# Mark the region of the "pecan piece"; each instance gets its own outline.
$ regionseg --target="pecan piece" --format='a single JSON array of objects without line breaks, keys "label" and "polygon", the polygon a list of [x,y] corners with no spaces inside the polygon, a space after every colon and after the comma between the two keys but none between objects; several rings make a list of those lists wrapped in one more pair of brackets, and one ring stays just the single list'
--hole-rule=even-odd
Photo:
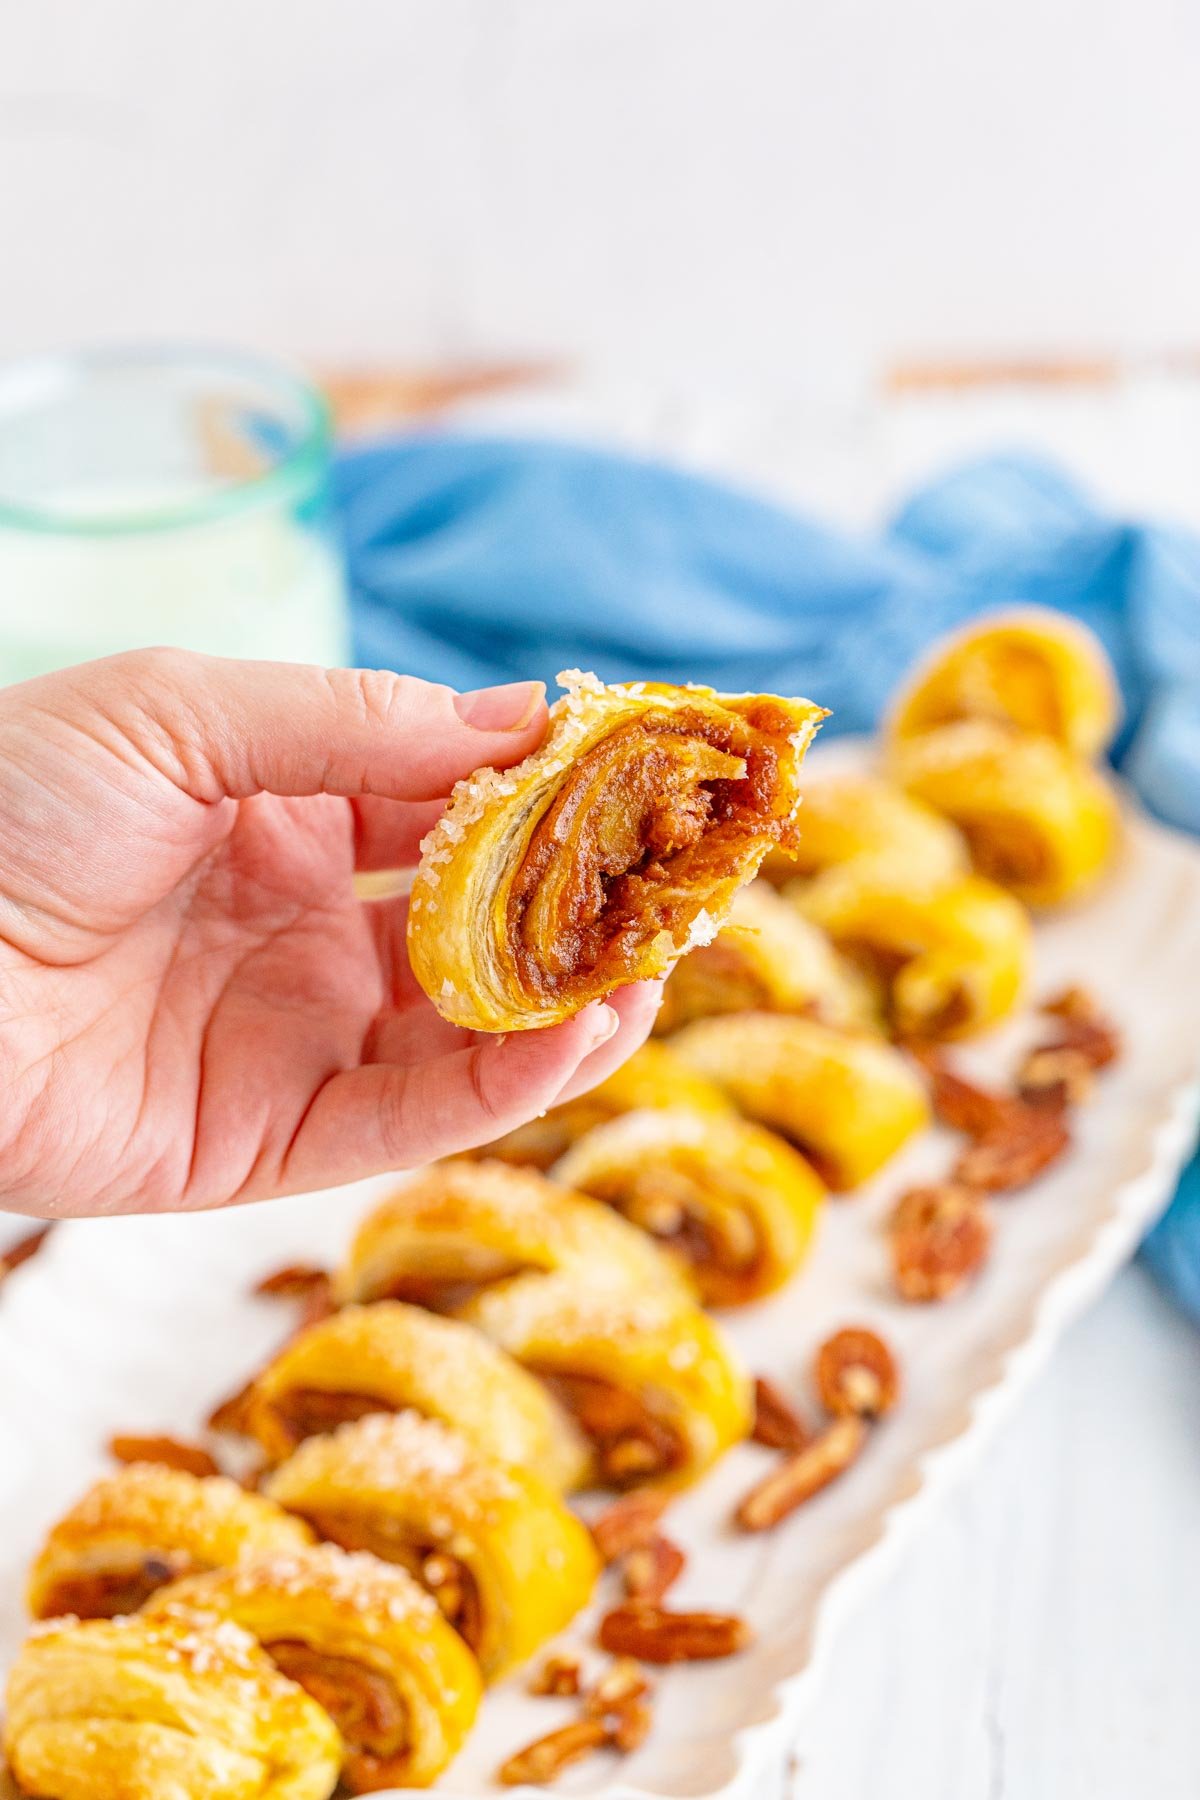
[{"label": "pecan piece", "polygon": [[614,1708],[610,1720],[610,1740],[614,1748],[622,1754],[629,1754],[640,1748],[648,1736],[653,1723],[652,1709],[646,1701],[641,1699],[628,1699]]},{"label": "pecan piece", "polygon": [[686,1554],[671,1540],[661,1534],[655,1536],[650,1542],[629,1552],[622,1563],[626,1594],[631,1599],[653,1604],[659,1604],[686,1567]]},{"label": "pecan piece", "polygon": [[851,1414],[868,1419],[879,1417],[894,1405],[899,1391],[899,1373],[892,1351],[879,1336],[866,1328],[846,1327],[834,1334],[819,1347],[815,1367],[816,1384],[822,1403],[832,1416]]},{"label": "pecan piece", "polygon": [[649,1544],[656,1535],[659,1522],[671,1498],[670,1492],[650,1487],[645,1487],[627,1493],[608,1506],[593,1522],[591,1530],[602,1559],[610,1564],[620,1559],[632,1550]]},{"label": "pecan piece", "polygon": [[632,1701],[644,1698],[652,1692],[650,1681],[640,1664],[630,1657],[618,1657],[609,1666],[585,1696],[585,1711],[594,1716],[602,1716],[612,1713]]},{"label": "pecan piece", "polygon": [[535,1696],[570,1697],[580,1694],[582,1682],[582,1665],[579,1657],[571,1654],[558,1653],[549,1655],[531,1677],[528,1684],[528,1692]]},{"label": "pecan piece", "polygon": [[982,1088],[960,1076],[939,1059],[926,1065],[931,1073],[931,1100],[939,1122],[972,1138],[978,1138],[1008,1124],[1019,1103],[1011,1096]]},{"label": "pecan piece", "polygon": [[609,1726],[604,1719],[584,1716],[533,1742],[507,1760],[498,1771],[498,1780],[502,1785],[515,1786],[523,1784],[544,1785],[551,1783],[569,1766],[608,1744],[610,1737]]},{"label": "pecan piece", "polygon": [[753,1636],[747,1623],[736,1615],[701,1612],[676,1612],[639,1602],[628,1602],[610,1611],[600,1622],[599,1645],[613,1655],[659,1664],[722,1658],[738,1653],[750,1643]]},{"label": "pecan piece", "polygon": [[803,1448],[811,1440],[813,1432],[778,1386],[766,1377],[758,1376],[755,1381],[754,1394],[755,1410],[752,1436],[754,1441],[770,1448],[793,1451]]},{"label": "pecan piece", "polygon": [[221,1471],[211,1454],[201,1446],[190,1444],[167,1435],[116,1434],[109,1440],[109,1452],[120,1463],[146,1462],[159,1464],[200,1477],[214,1476]]},{"label": "pecan piece", "polygon": [[1018,1093],[1026,1104],[1062,1111],[1087,1099],[1094,1083],[1093,1065],[1082,1052],[1065,1045],[1050,1045],[1035,1049],[1028,1054],[1021,1066],[1018,1077]]},{"label": "pecan piece", "polygon": [[895,1284],[903,1298],[917,1302],[935,1301],[947,1298],[981,1269],[990,1248],[991,1226],[986,1204],[978,1193],[950,1183],[911,1189],[900,1198],[888,1222]]},{"label": "pecan piece", "polygon": [[18,1268],[33,1258],[43,1247],[53,1227],[48,1225],[38,1228],[22,1236],[0,1254],[0,1284]]},{"label": "pecan piece", "polygon": [[1080,985],[1070,985],[1042,1002],[1039,1009],[1043,1014],[1065,1018],[1093,1018],[1098,1010],[1090,993]]},{"label": "pecan piece", "polygon": [[218,1402],[206,1420],[208,1429],[215,1432],[233,1435],[248,1436],[248,1412],[256,1384],[253,1378],[235,1392]]},{"label": "pecan piece", "polygon": [[1093,1069],[1102,1068],[1116,1060],[1120,1053],[1121,1045],[1120,1035],[1112,1021],[1103,1013],[1089,993],[1080,987],[1070,987],[1042,1004],[1041,1011],[1060,1020],[1060,1035],[1053,1047],[1075,1049],[1085,1056]]},{"label": "pecan piece", "polygon": [[326,1269],[317,1266],[299,1263],[285,1266],[264,1277],[256,1283],[252,1291],[255,1296],[294,1299],[307,1297],[315,1288],[325,1288],[330,1278]]},{"label": "pecan piece", "polygon": [[1024,1105],[1009,1124],[976,1140],[961,1155],[953,1171],[953,1180],[964,1186],[988,1192],[1004,1192],[1023,1187],[1059,1158],[1070,1144],[1070,1133],[1061,1115],[1049,1109]]},{"label": "pecan piece", "polygon": [[743,1499],[736,1513],[737,1522],[744,1531],[769,1530],[842,1474],[854,1462],[868,1436],[868,1425],[856,1414],[847,1414],[834,1420],[807,1448],[790,1457],[755,1486]]}]

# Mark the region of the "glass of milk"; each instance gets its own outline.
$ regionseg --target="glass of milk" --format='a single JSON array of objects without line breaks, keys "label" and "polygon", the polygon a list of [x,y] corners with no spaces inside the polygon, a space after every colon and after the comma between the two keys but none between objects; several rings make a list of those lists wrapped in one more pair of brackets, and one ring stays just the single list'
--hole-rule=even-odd
[{"label": "glass of milk", "polygon": [[267,362],[223,351],[166,347],[26,359],[0,369],[0,684],[18,681],[64,665],[130,648],[164,644],[233,656],[342,664],[349,650],[345,594],[328,502],[329,420],[323,400],[304,380]]}]

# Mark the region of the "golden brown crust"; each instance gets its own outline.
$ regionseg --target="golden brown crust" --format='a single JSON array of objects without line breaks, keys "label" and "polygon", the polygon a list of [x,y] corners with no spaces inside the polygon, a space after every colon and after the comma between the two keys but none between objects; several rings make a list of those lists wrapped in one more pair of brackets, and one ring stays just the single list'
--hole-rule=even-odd
[{"label": "golden brown crust", "polygon": [[135,1617],[108,1620],[56,1620],[33,1635],[17,1658],[8,1682],[4,1751],[22,1791],[51,1800],[240,1800],[327,1800],[336,1783],[341,1756],[340,1737],[331,1719],[300,1687],[280,1674],[250,1635],[232,1623]]},{"label": "golden brown crust", "polygon": [[134,1463],[99,1481],[51,1530],[31,1569],[28,1584],[28,1606],[35,1619],[70,1612],[82,1617],[107,1617],[136,1610],[154,1590],[184,1574],[229,1565],[249,1550],[292,1550],[312,1541],[308,1529],[269,1501],[222,1477],[198,1477],[160,1464]]},{"label": "golden brown crust", "polygon": [[570,691],[553,707],[546,743],[513,770],[479,772],[457,788],[446,813],[427,841],[412,893],[409,923],[409,960],[426,994],[451,1023],[487,1031],[527,1029],[562,1020],[623,984],[664,973],[686,950],[718,929],[738,888],[752,878],[768,848],[793,839],[800,762],[823,714],[809,703],[768,696],[719,696],[711,690],[638,683],[610,687],[574,672],[562,679]]}]

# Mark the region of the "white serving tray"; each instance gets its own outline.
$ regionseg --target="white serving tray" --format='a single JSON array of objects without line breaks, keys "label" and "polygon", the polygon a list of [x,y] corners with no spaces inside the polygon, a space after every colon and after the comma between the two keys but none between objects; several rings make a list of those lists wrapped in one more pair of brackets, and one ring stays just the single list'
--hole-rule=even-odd
[{"label": "white serving tray", "polygon": [[[1097,1295],[1165,1203],[1194,1140],[1200,1099],[1195,1001],[1200,973],[1200,849],[1130,811],[1127,853],[1101,894],[1085,908],[1038,927],[1035,993],[1082,980],[1123,1025],[1128,1051],[1080,1116],[1074,1153],[1027,1193],[996,1202],[997,1244],[989,1267],[973,1291],[941,1307],[907,1307],[890,1295],[880,1217],[903,1186],[946,1170],[953,1142],[933,1130],[855,1197],[831,1202],[812,1261],[783,1295],[725,1319],[752,1369],[769,1372],[804,1396],[812,1347],[833,1327],[855,1320],[876,1325],[898,1349],[907,1387],[900,1407],[877,1431],[859,1465],[773,1535],[739,1538],[726,1524],[735,1501],[766,1465],[767,1452],[747,1444],[672,1510],[671,1530],[691,1554],[677,1602],[743,1613],[756,1627],[757,1645],[737,1660],[664,1673],[651,1738],[632,1759],[598,1757],[567,1774],[553,1791],[623,1800],[751,1800],[772,1793],[840,1619],[901,1551],[910,1532],[965,1470],[1072,1320]],[[0,1301],[0,1661],[10,1658],[24,1631],[20,1594],[25,1567],[44,1527],[107,1464],[102,1444],[113,1429],[187,1432],[277,1344],[288,1322],[276,1305],[247,1297],[254,1277],[287,1260],[332,1260],[361,1212],[389,1185],[387,1180],[224,1214],[79,1223],[59,1230],[42,1256],[12,1277]],[[458,1797],[497,1794],[491,1775],[505,1755],[571,1715],[570,1703],[529,1699],[517,1678],[491,1693],[469,1743],[438,1789]],[[1006,1070],[1036,1026],[1027,1016],[960,1054],[979,1075]],[[593,1615],[585,1615],[563,1642],[586,1647]]]}]

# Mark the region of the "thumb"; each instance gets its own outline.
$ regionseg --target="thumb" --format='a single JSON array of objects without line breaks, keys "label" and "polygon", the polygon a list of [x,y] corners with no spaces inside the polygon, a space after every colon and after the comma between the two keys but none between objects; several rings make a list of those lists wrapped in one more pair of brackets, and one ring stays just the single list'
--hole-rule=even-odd
[{"label": "thumb", "polygon": [[330,669],[283,663],[238,661],[167,649],[133,652],[70,671],[87,702],[140,754],[183,791],[199,800],[242,799],[255,794],[377,796],[406,801],[443,798],[455,782],[483,765],[508,766],[535,749],[545,732],[547,714],[543,683],[530,681],[459,694],[449,687],[382,670]]}]

